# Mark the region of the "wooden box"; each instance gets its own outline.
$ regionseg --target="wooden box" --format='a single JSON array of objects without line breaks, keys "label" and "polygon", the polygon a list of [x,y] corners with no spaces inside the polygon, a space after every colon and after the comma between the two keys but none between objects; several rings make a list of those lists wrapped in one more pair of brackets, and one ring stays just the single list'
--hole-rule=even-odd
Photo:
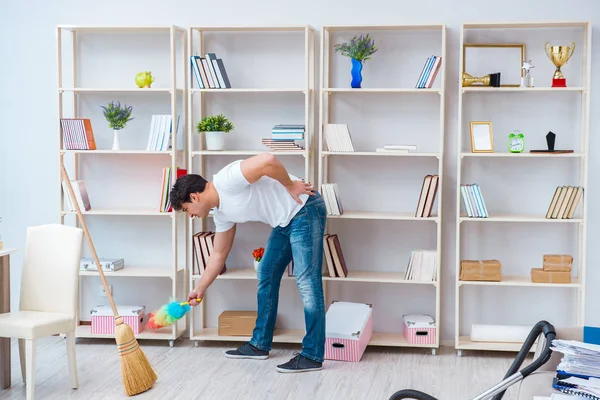
[{"label": "wooden box", "polygon": [[224,311],[219,315],[218,322],[218,336],[252,336],[257,316],[257,311]]},{"label": "wooden box", "polygon": [[543,270],[545,271],[566,272],[570,272],[572,268],[573,258],[572,256],[564,254],[545,254],[543,257]]},{"label": "wooden box", "polygon": [[501,268],[501,263],[497,260],[461,260],[460,276],[460,280],[467,281],[501,281],[502,277]]},{"label": "wooden box", "polygon": [[532,268],[531,273],[531,278],[532,282],[537,283],[571,283],[571,273],[567,271],[562,272],[560,271],[545,271],[540,268]]}]

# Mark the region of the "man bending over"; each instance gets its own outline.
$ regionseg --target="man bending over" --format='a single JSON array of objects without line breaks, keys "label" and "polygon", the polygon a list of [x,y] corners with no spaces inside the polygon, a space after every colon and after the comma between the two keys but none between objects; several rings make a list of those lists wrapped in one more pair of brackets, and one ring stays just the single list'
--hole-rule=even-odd
[{"label": "man bending over", "polygon": [[214,249],[198,284],[187,296],[192,306],[198,305],[197,298],[202,299],[207,289],[220,273],[233,244],[237,223],[256,221],[270,225],[272,230],[257,272],[258,284],[257,296],[258,308],[256,323],[251,340],[237,349],[225,352],[227,357],[234,358],[267,359],[271,349],[278,306],[280,284],[287,265],[293,260],[297,285],[303,302],[306,333],[302,343],[302,351],[288,362],[277,366],[279,372],[301,372],[321,369],[324,358],[325,330],[325,310],[322,279],[323,239],[326,220],[326,210],[324,199],[307,183],[289,174],[279,160],[268,152],[243,160],[238,160],[226,166],[213,176],[213,182],[206,181],[201,175],[190,174],[177,179],[171,192],[171,202],[174,209],[184,211],[191,217],[206,218],[210,210],[214,210],[215,236]]}]

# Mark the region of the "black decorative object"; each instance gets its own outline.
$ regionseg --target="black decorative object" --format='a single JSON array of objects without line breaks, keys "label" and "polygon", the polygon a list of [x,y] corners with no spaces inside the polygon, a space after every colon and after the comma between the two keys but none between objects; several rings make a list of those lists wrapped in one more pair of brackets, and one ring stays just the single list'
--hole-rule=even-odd
[{"label": "black decorative object", "polygon": [[490,78],[490,81],[489,86],[496,87],[500,87],[501,79],[501,73],[499,72],[495,73],[491,73],[489,74]]},{"label": "black decorative object", "polygon": [[571,153],[575,152],[572,150],[556,150],[555,148],[556,138],[556,134],[551,131],[550,130],[546,136],[547,148],[548,149],[542,150],[530,150],[531,153],[553,153],[558,154]]}]

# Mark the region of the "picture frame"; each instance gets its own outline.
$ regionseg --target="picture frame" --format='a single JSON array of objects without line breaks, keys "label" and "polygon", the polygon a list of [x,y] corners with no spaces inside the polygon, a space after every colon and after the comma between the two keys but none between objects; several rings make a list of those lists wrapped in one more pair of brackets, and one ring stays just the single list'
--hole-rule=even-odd
[{"label": "picture frame", "polygon": [[522,68],[523,63],[526,59],[526,48],[525,44],[515,43],[467,43],[463,45],[463,68],[462,73],[467,73],[473,76],[480,77],[499,72],[500,74],[500,87],[519,87],[521,84],[521,77],[525,76]]},{"label": "picture frame", "polygon": [[471,149],[472,153],[494,153],[494,148],[492,121],[471,121],[470,124]]}]

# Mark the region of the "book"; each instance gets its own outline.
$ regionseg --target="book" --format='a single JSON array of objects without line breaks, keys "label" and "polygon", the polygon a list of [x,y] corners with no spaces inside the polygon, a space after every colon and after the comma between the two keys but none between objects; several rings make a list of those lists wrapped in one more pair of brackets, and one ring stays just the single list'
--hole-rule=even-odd
[{"label": "book", "polygon": [[[151,119],[149,136],[146,151],[167,151],[173,147],[172,138],[173,140],[173,119],[171,114],[167,114],[165,115],[153,115]],[[175,128],[175,132],[178,132],[180,121],[180,114],[177,117],[177,123]],[[180,148],[183,146],[177,146]]]},{"label": "book", "polygon": [[437,281],[437,250],[416,250],[412,249],[410,255],[409,260],[405,274],[404,279],[412,281]]},{"label": "book", "polygon": [[337,234],[324,234],[324,252],[325,260],[329,273],[330,277],[335,277],[346,278],[348,275],[348,271],[339,238]]},{"label": "book", "polygon": [[[209,261],[210,256],[214,248],[214,241],[215,233],[211,231],[199,232],[193,235],[193,245],[194,261],[193,266],[195,275],[201,275],[205,271]],[[226,264],[224,264],[222,269],[220,275],[224,274],[227,270]]]},{"label": "book", "polygon": [[355,152],[354,148],[349,130],[347,124],[328,124],[324,126],[324,135],[328,150],[332,152]]},{"label": "book", "polygon": [[486,218],[489,216],[485,202],[479,185],[475,183],[476,184],[461,184],[460,188],[463,205],[468,218]]},{"label": "book", "polygon": [[[161,191],[159,211],[162,212],[172,212],[172,207],[170,201],[170,192],[174,184],[174,180],[172,183],[172,167],[163,167],[162,178]],[[187,169],[177,168],[176,173],[176,179],[187,174]]]},{"label": "book", "polygon": [[[81,211],[88,211],[91,209],[91,205],[87,190],[87,188],[84,180],[72,180],[71,185],[78,205]],[[66,182],[63,179],[61,182],[63,189],[67,205],[70,211],[75,212],[76,208],[71,198]]]},{"label": "book", "polygon": [[89,118],[61,118],[60,121],[61,130],[63,141],[63,148],[67,150],[96,150],[96,146],[91,121]]},{"label": "book", "polygon": [[416,83],[415,88],[431,88],[433,84],[441,66],[442,61],[442,57],[433,55],[426,60],[424,65],[420,76]]},{"label": "book", "polygon": [[432,212],[437,193],[439,180],[439,175],[435,174],[436,175],[425,175],[422,186],[415,213],[415,217],[431,217]]},{"label": "book", "polygon": [[322,184],[321,190],[321,194],[324,198],[327,211],[328,215],[336,215],[338,216],[343,214],[343,206],[339,195],[339,191],[337,183],[330,183],[326,184]]},{"label": "book", "polygon": [[584,191],[583,187],[577,186],[560,186],[556,188],[545,217],[547,219],[572,219],[582,196]]}]

